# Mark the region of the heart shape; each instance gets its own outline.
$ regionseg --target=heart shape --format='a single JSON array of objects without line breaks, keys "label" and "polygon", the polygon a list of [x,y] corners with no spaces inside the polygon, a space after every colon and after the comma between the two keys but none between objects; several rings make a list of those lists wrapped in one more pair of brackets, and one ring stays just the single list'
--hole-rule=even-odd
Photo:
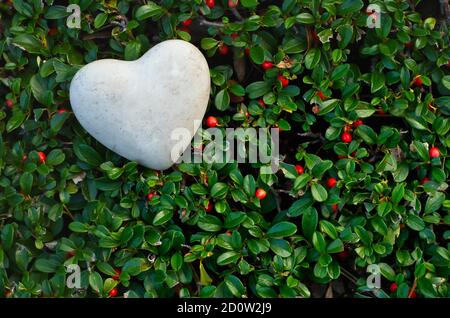
[{"label": "heart shape", "polygon": [[[124,61],[109,59],[100,60],[87,64],[76,73],[70,85],[70,100],[75,116],[86,131],[106,147],[126,158],[149,168],[161,170],[169,168],[189,145],[192,137],[200,126],[207,107],[210,93],[210,76],[208,64],[201,52],[191,43],[180,40],[167,40],[156,45],[136,61]],[[190,133],[190,138],[185,138],[181,141],[170,136],[178,127]],[[177,155],[173,155],[174,146],[181,149]]]}]

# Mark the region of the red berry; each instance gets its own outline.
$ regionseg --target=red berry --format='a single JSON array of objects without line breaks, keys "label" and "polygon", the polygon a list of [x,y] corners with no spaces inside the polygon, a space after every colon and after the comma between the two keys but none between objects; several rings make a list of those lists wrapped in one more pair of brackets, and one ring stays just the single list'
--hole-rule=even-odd
[{"label": "red berry", "polygon": [[316,97],[317,96],[322,100],[326,99],[326,97],[322,91],[320,90],[319,89],[316,93]]},{"label": "red berry", "polygon": [[334,188],[337,184],[337,180],[335,178],[331,177],[327,180],[327,186],[330,188]]},{"label": "red berry", "polygon": [[263,69],[266,70],[270,69],[274,67],[274,64],[270,61],[264,61],[261,66],[262,66]]},{"label": "red berry", "polygon": [[193,20],[190,18],[187,19],[183,21],[182,20],[182,25],[186,27],[188,27],[192,24]]},{"label": "red berry", "polygon": [[44,164],[46,160],[46,156],[44,152],[38,152],[39,161],[43,164],[43,162]]},{"label": "red berry", "polygon": [[265,107],[266,105],[263,99],[258,99],[258,102],[261,107]]},{"label": "red berry", "polygon": [[315,104],[312,108],[312,112],[315,114],[318,114],[320,111],[320,106],[316,104],[316,106]]},{"label": "red berry", "polygon": [[212,116],[209,116],[206,121],[207,126],[211,128],[216,127],[218,125],[218,121],[216,117]]},{"label": "red berry", "polygon": [[116,297],[118,293],[118,289],[116,288],[114,288],[108,293],[109,297]]},{"label": "red berry", "polygon": [[284,87],[288,86],[289,82],[289,80],[285,77],[281,75],[278,75],[277,80],[278,78],[278,82],[279,80],[282,86],[283,87]]},{"label": "red berry", "polygon": [[423,82],[419,74],[418,76],[416,76],[414,80],[414,84],[419,87],[421,87],[423,84]]},{"label": "red berry", "polygon": [[311,33],[312,39],[316,42],[318,42],[320,39],[317,34],[317,32],[313,30]]},{"label": "red berry", "polygon": [[49,29],[48,34],[49,36],[53,36],[57,34],[58,33],[58,29],[54,27],[53,27]]},{"label": "red berry", "polygon": [[412,48],[414,44],[411,40],[410,42],[405,43],[405,47],[408,48]]},{"label": "red berry", "polygon": [[341,261],[345,261],[349,256],[349,252],[346,250],[343,251],[337,254],[337,256]]},{"label": "red berry", "polygon": [[226,44],[222,43],[218,46],[218,53],[223,56],[228,54],[229,50],[229,48]]},{"label": "red berry", "polygon": [[430,178],[426,177],[424,177],[420,182],[421,185],[425,185],[424,184],[430,181]]},{"label": "red berry", "polygon": [[255,193],[255,196],[260,200],[264,199],[265,198],[267,194],[265,190],[260,188],[258,188]]},{"label": "red berry", "polygon": [[209,201],[206,208],[206,212],[210,212],[212,211],[214,207],[213,203]]},{"label": "red berry", "polygon": [[11,99],[6,99],[6,100],[5,102],[7,107],[12,108],[14,104],[13,100]]},{"label": "red berry", "polygon": [[348,132],[352,130],[352,126],[350,125],[345,125],[343,129],[344,129],[344,132]]},{"label": "red berry", "polygon": [[303,173],[304,172],[304,168],[300,165],[295,165],[295,168],[297,172],[299,175]]},{"label": "red berry", "polygon": [[66,253],[66,258],[70,258],[75,256],[76,255],[75,251],[70,251]]},{"label": "red berry", "polygon": [[239,34],[237,33],[233,33],[230,35],[232,39],[235,39],[239,37]]},{"label": "red berry", "polygon": [[386,114],[384,110],[380,108],[381,109],[378,109],[376,110],[377,114],[381,115],[385,115]]},{"label": "red berry", "polygon": [[211,9],[215,7],[215,0],[205,0],[205,4]]},{"label": "red berry", "polygon": [[250,49],[249,48],[245,48],[244,51],[245,55],[248,56],[249,56],[250,52]]},{"label": "red berry", "polygon": [[111,277],[114,279],[115,280],[119,280],[119,277],[121,273],[121,270],[118,268],[117,268],[113,270],[117,273]]},{"label": "red berry", "polygon": [[338,204],[333,204],[332,207],[333,212],[335,215],[338,211]]},{"label": "red berry", "polygon": [[23,155],[22,160],[22,161],[26,161],[28,157],[26,156],[28,155]]},{"label": "red berry", "polygon": [[60,109],[56,112],[60,114],[68,112],[68,110],[63,108],[61,109]]},{"label": "red berry", "polygon": [[341,136],[341,140],[345,143],[350,143],[352,140],[352,135],[348,132],[344,132]]},{"label": "red berry", "polygon": [[414,291],[410,292],[410,293],[408,297],[409,298],[416,298],[417,297],[417,293]]},{"label": "red berry", "polygon": [[430,148],[429,152],[429,156],[432,158],[438,157],[440,156],[440,152],[439,148],[435,147],[431,147],[433,148]]},{"label": "red berry", "polygon": [[391,293],[395,293],[396,292],[398,287],[396,283],[394,282],[390,285],[389,289]]},{"label": "red berry", "polygon": [[361,125],[363,125],[363,121],[360,119],[356,120],[353,124],[353,125],[355,128]]},{"label": "red berry", "polygon": [[231,8],[236,8],[238,6],[239,0],[228,0],[228,7]]},{"label": "red berry", "polygon": [[147,200],[150,201],[151,201],[153,197],[158,197],[158,196],[155,192],[151,192],[147,194]]}]

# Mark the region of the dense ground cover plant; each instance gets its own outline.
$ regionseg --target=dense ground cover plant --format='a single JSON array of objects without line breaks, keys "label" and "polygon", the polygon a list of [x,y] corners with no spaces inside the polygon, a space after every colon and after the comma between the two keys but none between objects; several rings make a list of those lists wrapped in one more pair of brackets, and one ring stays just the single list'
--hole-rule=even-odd
[{"label": "dense ground cover plant", "polygon": [[[253,0],[133,1],[129,0],[69,1],[80,5],[81,29],[67,27],[66,1],[15,0],[0,3],[0,294],[9,297],[144,297],[333,297],[362,295],[372,297],[449,297],[450,200],[448,195],[450,107],[450,52],[445,10],[441,11],[437,0],[421,6],[420,1],[370,1],[382,7],[380,28],[368,28],[367,4],[360,0],[295,0],[273,1]],[[67,94],[71,78],[82,65],[101,58],[135,60],[157,42],[178,37],[196,44],[209,59],[212,84],[211,100],[204,127],[279,127],[283,160],[280,171],[275,175],[260,174],[262,164],[180,164],[166,171],[153,171],[129,162],[101,146],[82,129],[71,112]],[[379,264],[382,287],[374,293],[366,285],[367,265]],[[81,269],[81,289],[71,289],[66,286],[68,264],[78,264]]]}]

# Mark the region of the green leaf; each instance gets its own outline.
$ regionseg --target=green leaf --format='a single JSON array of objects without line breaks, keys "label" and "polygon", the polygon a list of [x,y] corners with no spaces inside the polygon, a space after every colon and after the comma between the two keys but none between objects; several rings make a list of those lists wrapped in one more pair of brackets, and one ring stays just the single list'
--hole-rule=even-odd
[{"label": "green leaf", "polygon": [[302,12],[304,13],[301,13],[296,16],[296,20],[298,23],[305,24],[314,24],[315,20],[315,19],[312,14],[311,14],[307,12]]},{"label": "green leaf", "polygon": [[89,278],[89,284],[94,291],[100,294],[103,288],[103,280],[99,273],[94,271],[90,273]]},{"label": "green leaf", "polygon": [[32,187],[33,183],[33,176],[32,174],[28,172],[25,172],[21,175],[20,180],[20,186],[24,194],[30,194],[31,192]]},{"label": "green leaf", "polygon": [[262,81],[257,81],[250,84],[246,87],[246,91],[248,95],[249,98],[254,99],[262,96],[267,93],[271,90],[271,86],[266,82]]},{"label": "green leaf", "polygon": [[385,86],[385,80],[384,73],[375,71],[371,73],[371,93],[374,93],[378,91]]},{"label": "green leaf", "polygon": [[410,228],[416,231],[420,231],[424,229],[425,225],[424,221],[418,216],[414,214],[409,214],[407,218],[406,223]]},{"label": "green leaf", "polygon": [[158,19],[164,12],[163,8],[153,2],[149,1],[147,4],[140,7],[136,10],[135,16],[138,21],[142,21],[151,18]]},{"label": "green leaf", "polygon": [[146,259],[142,258],[132,258],[125,263],[122,268],[122,272],[125,272],[132,276],[136,276],[147,269],[146,263]]},{"label": "green leaf", "polygon": [[362,0],[344,0],[340,6],[338,8],[338,13],[341,15],[345,15],[359,11],[363,8],[364,4]]},{"label": "green leaf", "polygon": [[222,228],[222,223],[218,217],[211,215],[205,215],[200,218],[197,223],[198,227],[203,230],[209,232],[216,232],[221,230]]},{"label": "green leaf", "polygon": [[21,34],[17,36],[12,40],[13,44],[26,51],[30,53],[37,54],[41,54],[43,51],[43,46],[36,36],[29,34]]},{"label": "green leaf", "polygon": [[272,226],[267,232],[267,236],[271,238],[280,238],[288,236],[291,236],[297,232],[297,226],[291,222],[283,221]]},{"label": "green leaf", "polygon": [[327,191],[321,184],[315,183],[311,185],[311,189],[312,195],[315,200],[319,202],[323,202],[328,199],[328,195]]},{"label": "green leaf", "polygon": [[264,61],[264,51],[262,47],[258,46],[254,46],[250,48],[250,57],[254,63],[258,64],[262,64]]},{"label": "green leaf", "polygon": [[97,15],[94,21],[94,28],[98,29],[102,27],[106,21],[108,17],[108,15],[104,13],[101,13]]},{"label": "green leaf", "polygon": [[228,192],[228,185],[224,183],[220,182],[218,182],[213,185],[211,189],[211,196],[216,199],[224,199],[226,196]]},{"label": "green leaf", "polygon": [[216,108],[222,111],[223,111],[229,108],[230,102],[230,97],[228,91],[225,89],[221,89],[216,95],[215,100],[215,104]]},{"label": "green leaf", "polygon": [[172,219],[173,215],[173,211],[171,210],[161,210],[163,211],[159,211],[155,216],[152,222],[153,225],[158,226],[163,224],[167,222]]},{"label": "green leaf", "polygon": [[240,254],[234,251],[229,251],[220,255],[217,259],[217,264],[222,266],[234,263],[236,263],[240,256]]},{"label": "green leaf", "polygon": [[26,116],[23,112],[19,111],[17,111],[12,115],[14,116],[10,117],[6,125],[6,130],[8,133],[11,132],[21,126],[26,117]]},{"label": "green leaf", "polygon": [[318,222],[318,214],[316,209],[314,208],[309,208],[303,213],[302,220],[302,228],[304,236],[310,240],[311,240],[312,236],[316,229]]},{"label": "green leaf", "polygon": [[308,69],[312,69],[317,66],[317,65],[320,61],[321,55],[320,50],[317,48],[313,48],[309,50],[305,57],[305,67]]},{"label": "green leaf", "polygon": [[96,167],[101,165],[103,161],[100,155],[95,149],[88,145],[84,144],[74,143],[74,151],[79,160],[86,162],[92,166]]}]

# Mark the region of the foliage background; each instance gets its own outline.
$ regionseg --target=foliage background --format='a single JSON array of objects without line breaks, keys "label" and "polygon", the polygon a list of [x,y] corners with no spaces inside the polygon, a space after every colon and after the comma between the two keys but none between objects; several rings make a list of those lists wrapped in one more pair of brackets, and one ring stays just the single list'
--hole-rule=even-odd
[{"label": "foliage background", "polygon": [[[115,287],[119,297],[355,297],[448,297],[450,200],[448,195],[450,107],[449,44],[448,29],[437,1],[370,1],[379,4],[383,11],[381,29],[367,29],[366,3],[360,0],[295,0],[273,1],[241,0],[234,10],[225,0],[216,0],[212,10],[202,1],[170,1],[91,0],[69,1],[81,5],[81,29],[67,29],[66,1],[15,0],[0,2],[0,293],[6,297],[109,297]],[[163,172],[152,171],[127,161],[101,146],[80,127],[70,110],[67,91],[73,74],[84,64],[101,58],[136,59],[159,41],[179,37],[200,46],[210,62],[213,87],[208,115],[217,116],[220,127],[279,127],[281,138],[282,170],[274,176],[260,175],[260,164],[181,164]],[[381,265],[382,289],[375,293],[365,288],[368,264]],[[82,271],[82,290],[67,289],[65,265],[78,264]],[[346,126],[354,140],[344,144],[340,138]],[[257,188],[265,189],[268,196],[261,201],[254,196]],[[438,146],[441,156],[430,159],[429,148]],[[260,64],[270,60],[276,66],[264,71]],[[337,187],[326,187],[329,176],[337,179]],[[290,80],[287,88],[281,85],[278,74]],[[302,165],[305,171],[299,175],[294,165]],[[190,17],[194,21],[188,27],[181,23]],[[40,159],[38,152],[46,154],[46,161]],[[360,118],[364,125],[352,125]],[[147,193],[157,194],[147,201]],[[214,208],[207,212],[210,201]]]}]

